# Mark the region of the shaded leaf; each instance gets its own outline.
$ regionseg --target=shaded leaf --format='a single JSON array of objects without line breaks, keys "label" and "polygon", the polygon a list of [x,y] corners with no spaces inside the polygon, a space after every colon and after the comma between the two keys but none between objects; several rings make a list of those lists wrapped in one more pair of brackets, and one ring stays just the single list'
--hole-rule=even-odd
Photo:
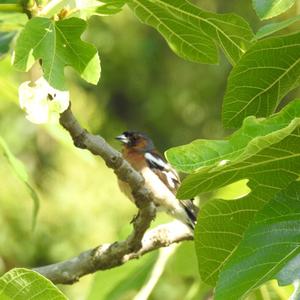
[{"label": "shaded leaf", "polygon": [[294,4],[296,0],[252,0],[253,2],[253,6],[258,16],[262,19],[268,19],[276,16],[279,15],[287,10]]},{"label": "shaded leaf", "polygon": [[194,5],[184,0],[155,0],[155,2],[173,14],[173,18],[175,17],[182,20],[196,29],[199,30],[199,34],[205,34],[215,42],[223,51],[229,60],[231,64],[235,64],[245,52],[250,45],[250,42],[253,37],[253,33],[248,23],[240,16],[233,14],[219,14],[205,11]]},{"label": "shaded leaf", "polygon": [[37,213],[38,215],[39,205],[40,201],[37,193],[34,189],[29,183],[28,174],[25,167],[23,163],[15,157],[9,149],[6,143],[2,137],[0,137],[0,149],[1,151],[8,161],[12,169],[17,176],[25,185],[29,193],[29,194],[33,201],[33,214],[32,227],[34,228],[36,223]]},{"label": "shaded leaf", "polygon": [[256,288],[265,282],[274,278],[279,271],[294,257],[300,252],[300,182],[295,182],[268,203],[261,211],[257,213],[249,228],[245,232],[244,237],[237,249],[229,259],[222,270],[216,288],[215,299],[226,300],[239,299],[249,293],[252,289]]},{"label": "shaded leaf", "polygon": [[252,47],[247,52],[233,69],[230,74],[223,104],[223,113],[222,111],[223,122],[226,127],[239,127],[246,116],[253,115],[260,117],[267,116],[274,112],[282,99],[288,92],[299,85],[300,81],[300,33],[295,34],[271,38],[259,41]]},{"label": "shaded leaf", "polygon": [[21,71],[28,71],[36,59],[41,59],[44,76],[52,87],[61,90],[65,89],[64,66],[71,66],[79,73],[82,78],[91,83],[95,84],[98,82],[100,74],[100,60],[96,48],[92,45],[82,41],[80,37],[86,26],[86,22],[78,18],[71,18],[55,22],[46,18],[37,17],[32,19],[28,22],[18,38],[15,53],[14,66]]},{"label": "shaded leaf", "polygon": [[286,28],[295,23],[300,21],[300,16],[295,16],[295,17],[276,23],[271,23],[264,26],[260,28],[257,32],[255,36],[258,39],[260,39],[270,35]]},{"label": "shaded leaf", "polygon": [[33,271],[27,269],[21,268],[15,268],[8,272],[3,275],[0,279],[0,299],[7,300],[11,299],[15,300],[34,299],[66,300],[68,298],[63,295],[61,291],[50,281],[41,275]]}]

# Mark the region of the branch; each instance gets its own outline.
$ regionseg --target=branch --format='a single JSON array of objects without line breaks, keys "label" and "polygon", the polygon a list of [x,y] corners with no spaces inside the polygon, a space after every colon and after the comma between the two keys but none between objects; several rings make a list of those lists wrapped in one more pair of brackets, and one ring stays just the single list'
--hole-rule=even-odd
[{"label": "branch", "polygon": [[132,259],[137,259],[141,256],[156,249],[186,240],[192,240],[193,238],[192,234],[188,227],[178,221],[173,221],[173,222],[159,226],[147,232],[142,239],[142,246],[139,251],[125,254],[129,241],[127,240],[109,244],[102,245],[94,249],[88,250],[73,258],[62,262],[33,269],[49,279],[56,284],[71,284],[79,280],[79,278],[87,274],[93,273],[99,270],[104,270],[119,266]]},{"label": "branch", "polygon": [[151,192],[144,187],[144,180],[140,173],[133,169],[127,161],[123,159],[122,155],[108,144],[102,137],[93,135],[84,130],[77,121],[69,107],[66,111],[61,114],[60,123],[70,134],[76,147],[88,150],[95,155],[101,156],[104,160],[109,168],[112,168],[119,179],[126,182],[130,185],[135,202],[139,210],[137,217],[133,221],[133,231],[126,240],[100,246],[94,249],[88,250],[69,260],[46,266],[34,269],[55,283],[71,284],[79,280],[80,277],[98,271],[112,268],[121,265],[129,260],[138,258],[142,255],[161,247],[165,247],[173,243],[177,243],[184,240],[189,240],[193,239],[193,234],[187,226],[177,221],[164,225],[159,226],[146,232],[155,216],[156,212]]},{"label": "branch", "polygon": [[151,222],[155,217],[155,207],[152,200],[152,194],[144,186],[144,180],[140,173],[135,170],[122,156],[120,152],[111,147],[101,136],[96,136],[89,133],[84,129],[80,125],[73,114],[70,107],[66,111],[61,114],[60,121],[61,124],[70,134],[76,147],[88,150],[95,155],[102,157],[108,167],[113,169],[119,179],[129,184],[131,188],[135,203],[139,210],[139,212],[133,223],[134,231],[128,238],[129,243],[127,249],[123,251],[127,253],[134,251],[137,251],[141,246],[141,240],[145,232],[150,226]]}]

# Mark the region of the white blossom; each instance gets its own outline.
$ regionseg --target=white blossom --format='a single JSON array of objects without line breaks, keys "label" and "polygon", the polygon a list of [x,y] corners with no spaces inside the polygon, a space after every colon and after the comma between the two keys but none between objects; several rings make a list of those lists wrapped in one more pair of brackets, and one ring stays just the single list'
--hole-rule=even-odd
[{"label": "white blossom", "polygon": [[39,124],[51,122],[58,120],[60,114],[68,108],[69,104],[69,92],[57,90],[51,86],[49,84],[42,76],[41,78],[34,82],[27,81],[22,83],[19,87],[19,100],[21,108],[26,111],[26,118],[33,123]]}]

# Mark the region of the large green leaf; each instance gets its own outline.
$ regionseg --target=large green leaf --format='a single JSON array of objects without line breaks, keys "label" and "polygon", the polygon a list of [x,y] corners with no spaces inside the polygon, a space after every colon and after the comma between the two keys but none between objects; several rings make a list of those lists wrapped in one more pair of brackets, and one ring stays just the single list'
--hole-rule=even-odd
[{"label": "large green leaf", "polygon": [[[237,179],[246,178],[250,179],[248,185],[251,189],[250,193],[242,198],[237,200],[221,200],[217,199],[210,201],[203,207],[199,216],[195,232],[195,243],[201,277],[207,283],[214,285],[223,266],[233,253],[235,249],[242,239],[244,232],[249,225],[256,213],[279,191],[284,188],[291,182],[297,179],[300,174],[300,132],[298,128],[280,142],[276,144],[271,144],[269,149],[260,152],[254,157],[241,163],[237,169],[245,167],[245,169],[228,173],[224,172],[223,176],[218,177],[213,173],[208,175],[209,180],[202,179],[203,185],[208,185],[211,189],[220,185],[220,181],[225,184],[235,180],[235,175]],[[263,160],[270,158],[268,163]],[[253,163],[253,167],[246,167]],[[216,178],[216,183],[214,184],[214,178]]]},{"label": "large green leaf", "polygon": [[214,43],[216,43],[221,47],[231,63],[235,64],[250,45],[250,40],[254,37],[248,23],[239,16],[232,14],[218,14],[204,11],[188,2],[184,0],[155,0],[151,1],[145,0],[130,0],[129,5],[141,21],[157,29],[165,38],[171,47],[177,54],[185,59],[197,62],[210,63],[217,63],[217,51]]},{"label": "large green leaf", "polygon": [[216,288],[215,300],[239,299],[247,294],[253,289],[267,281],[274,278],[279,271],[294,257],[300,253],[300,182],[295,182],[268,203],[255,217],[246,231],[243,239],[236,250],[225,265],[221,272]]},{"label": "large green leaf", "polygon": [[223,104],[223,121],[225,126],[230,127],[239,127],[246,116],[253,115],[260,117],[267,116],[274,112],[282,99],[288,92],[299,85],[300,81],[300,33],[290,35],[271,38],[259,41],[252,47],[247,52],[233,69],[230,74]]},{"label": "large green leaf", "polygon": [[33,271],[27,269],[21,268],[16,268],[4,274],[0,279],[0,299],[7,300],[19,300],[30,299],[49,300],[47,299],[56,300],[65,300],[68,298],[63,295],[61,291],[50,281],[41,275]]},{"label": "large green leaf", "polygon": [[[212,172],[211,170],[219,168],[219,170],[233,164],[235,162],[239,162],[254,154],[260,149],[256,148],[261,145],[261,150],[265,145],[261,142],[277,136],[281,139],[280,130],[286,131],[287,127],[295,118],[300,117],[300,100],[294,100],[281,111],[265,119],[257,119],[254,117],[249,117],[245,119],[242,127],[225,140],[207,140],[201,139],[193,141],[189,144],[172,148],[166,151],[165,155],[170,163],[178,170],[185,173],[192,173],[199,172],[199,174]],[[193,196],[197,194],[200,190],[192,191]]]},{"label": "large green leaf", "polygon": [[276,16],[284,12],[290,8],[295,2],[297,0],[252,0],[253,2],[253,6],[256,11],[257,15],[262,19],[268,19]]},{"label": "large green leaf", "polygon": [[248,23],[240,16],[233,14],[219,14],[205,11],[194,5],[184,0],[155,0],[156,3],[170,11],[174,17],[181,19],[202,32],[212,39],[224,52],[224,53],[232,64],[235,64],[245,52],[250,45],[250,42],[253,37],[253,33]]},{"label": "large green leaf", "polygon": [[78,18],[71,18],[55,22],[50,19],[38,17],[32,19],[28,22],[18,38],[15,53],[14,66],[21,71],[28,71],[36,59],[41,59],[44,76],[52,87],[62,90],[65,89],[64,66],[72,66],[80,75],[84,79],[89,82],[95,84],[98,82],[100,75],[100,60],[96,48],[92,45],[82,41],[80,37],[86,26],[86,22]]},{"label": "large green leaf", "polygon": [[218,56],[217,49],[213,41],[201,31],[191,26],[185,22],[174,17],[171,13],[164,9],[156,3],[146,0],[133,0],[129,2],[130,9],[131,8],[140,20],[140,21],[157,29],[164,37],[173,51],[178,55],[183,58],[194,62],[209,63],[213,64],[218,62]]},{"label": "large green leaf", "polygon": [[33,215],[32,226],[34,229],[35,225],[37,216],[39,208],[39,204],[40,202],[39,197],[37,193],[34,189],[29,182],[28,175],[28,174],[25,167],[23,163],[13,155],[3,138],[0,135],[0,150],[6,158],[10,165],[12,169],[17,176],[25,185],[33,201]]},{"label": "large green leaf", "polygon": [[[167,157],[170,162],[181,170],[192,172],[183,182],[178,193],[178,197],[185,199],[192,197],[202,192],[211,191],[227,185],[242,179],[247,179],[251,192],[241,199],[228,201],[224,200],[213,200],[204,205],[199,216],[195,232],[195,242],[201,276],[204,281],[210,284],[215,284],[220,270],[241,240],[244,232],[257,211],[263,207],[276,193],[287,186],[299,176],[300,171],[300,100],[292,103],[279,113],[267,119],[257,119],[250,117],[246,119],[242,128],[226,141],[197,141],[189,145],[167,151]],[[189,150],[191,159],[189,159]]]}]

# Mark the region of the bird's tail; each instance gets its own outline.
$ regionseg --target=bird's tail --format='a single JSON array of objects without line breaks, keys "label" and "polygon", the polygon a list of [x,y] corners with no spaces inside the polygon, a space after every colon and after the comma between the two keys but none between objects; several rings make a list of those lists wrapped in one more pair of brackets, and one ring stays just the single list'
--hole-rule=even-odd
[{"label": "bird's tail", "polygon": [[197,215],[199,211],[199,208],[193,203],[193,199],[191,200],[184,200],[180,201],[180,203],[184,209],[184,210],[186,214],[185,223],[193,230],[194,230],[197,220]]}]

